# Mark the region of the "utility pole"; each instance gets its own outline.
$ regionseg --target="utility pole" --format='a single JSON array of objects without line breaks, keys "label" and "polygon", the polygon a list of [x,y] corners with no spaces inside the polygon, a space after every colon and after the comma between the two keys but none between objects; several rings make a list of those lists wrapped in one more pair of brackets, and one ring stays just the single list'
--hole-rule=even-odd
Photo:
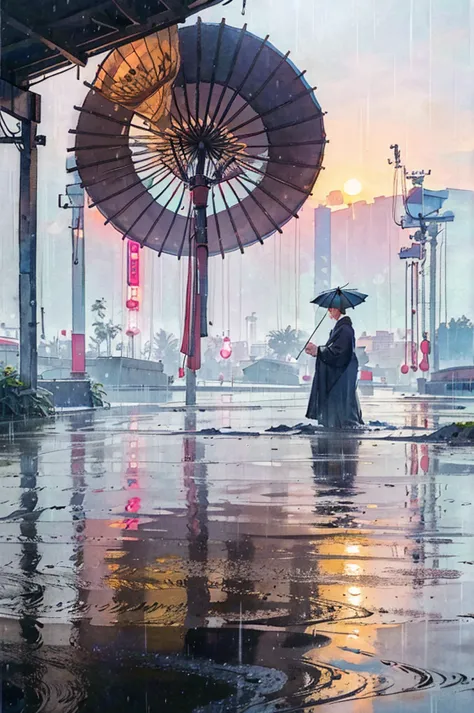
[{"label": "utility pole", "polygon": [[37,162],[36,123],[31,121],[23,121],[21,133],[22,143],[20,158],[20,189],[19,212],[19,301],[20,323],[20,380],[25,387],[36,391],[37,385],[37,204]]},{"label": "utility pole", "polygon": [[431,367],[433,372],[439,371],[439,349],[437,329],[437,250],[438,242],[437,237],[440,231],[440,224],[454,221],[454,214],[450,211],[440,212],[443,204],[449,195],[448,191],[432,191],[424,188],[424,179],[432,173],[421,170],[408,173],[401,160],[401,153],[397,143],[390,147],[394,153],[394,159],[388,159],[389,164],[393,165],[397,176],[399,171],[403,171],[403,178],[411,181],[413,188],[407,195],[404,190],[404,179],[401,183],[403,202],[405,213],[396,224],[404,229],[409,228],[416,228],[415,233],[409,237],[416,243],[410,248],[402,249],[399,255],[401,259],[415,258],[419,262],[421,274],[421,326],[422,334],[426,335],[426,297],[425,266],[427,245],[430,245],[429,262],[429,339],[431,347],[432,362]]},{"label": "utility pole", "polygon": [[20,379],[26,389],[36,390],[37,386],[37,200],[37,145],[45,145],[46,141],[44,136],[37,135],[37,127],[41,119],[41,97],[35,93],[19,88],[0,78],[0,110],[21,122],[21,134],[9,131],[0,137],[0,143],[16,144],[20,151],[19,222],[19,307]]},{"label": "utility pole", "polygon": [[187,367],[186,372],[186,406],[196,406],[196,388],[197,372]]},{"label": "utility pole", "polygon": [[[59,207],[72,209],[71,235],[72,239],[72,361],[71,378],[84,378],[86,372],[85,353],[85,321],[86,317],[85,300],[85,253],[84,230],[84,190],[81,185],[80,178],[78,172],[72,172],[74,182],[66,187],[66,201],[62,200],[65,196],[59,195]],[[70,156],[67,160],[66,167],[70,170],[76,167],[76,161],[74,156]]]},{"label": "utility pole", "polygon": [[431,344],[432,364],[432,368],[435,373],[439,370],[439,349],[438,338],[434,336],[437,332],[437,246],[438,244],[437,237],[439,233],[437,223],[429,223],[428,232],[430,239],[430,302],[429,307]]}]

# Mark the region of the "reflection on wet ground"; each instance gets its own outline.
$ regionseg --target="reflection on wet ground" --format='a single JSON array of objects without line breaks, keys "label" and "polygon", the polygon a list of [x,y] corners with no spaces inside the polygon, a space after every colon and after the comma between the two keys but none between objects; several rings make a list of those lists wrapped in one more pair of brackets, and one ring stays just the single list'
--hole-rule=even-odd
[{"label": "reflection on wet ground", "polygon": [[[216,394],[200,393],[199,398],[200,408],[197,414],[197,429],[215,428],[220,429],[231,428],[235,431],[243,431],[262,432],[270,426],[276,426],[282,423],[293,426],[302,422],[302,415],[306,410],[309,392],[256,392],[233,392]],[[381,390],[374,396],[367,399],[362,398],[364,417],[366,424],[389,421],[392,427],[404,433],[410,434],[421,429],[436,429],[443,425],[459,421],[471,420],[474,416],[474,398],[465,397],[428,399],[423,397],[395,394],[388,390]],[[154,429],[157,433],[184,430],[183,413],[186,409],[180,400],[182,393],[171,394],[176,400],[162,406],[138,404],[140,429]],[[159,418],[147,418],[146,414],[164,414]],[[119,427],[122,422],[118,417],[113,426]],[[102,426],[107,427],[109,420]]]},{"label": "reflection on wet ground", "polygon": [[[437,445],[385,440],[385,430],[358,435],[291,437],[264,433],[270,425],[298,422],[295,403],[283,410],[283,402],[252,410],[233,404],[198,412],[141,407],[77,414],[38,427],[16,426],[0,435],[0,521],[1,711],[129,712],[274,713],[335,709],[352,713],[415,711],[468,711],[474,704],[474,486],[474,452]],[[367,401],[366,414],[410,431],[450,421],[460,403],[386,400],[383,408]],[[228,427],[233,433],[249,429],[262,435],[257,437],[192,435],[197,430]],[[462,401],[464,420],[473,403]]]}]

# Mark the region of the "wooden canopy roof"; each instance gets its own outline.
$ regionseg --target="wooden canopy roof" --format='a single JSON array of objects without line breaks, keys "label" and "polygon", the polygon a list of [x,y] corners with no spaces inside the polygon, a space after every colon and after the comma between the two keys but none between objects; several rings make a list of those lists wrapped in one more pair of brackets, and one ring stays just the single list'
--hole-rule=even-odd
[{"label": "wooden canopy roof", "polygon": [[85,66],[89,57],[108,51],[120,45],[148,34],[154,30],[182,22],[191,15],[207,7],[218,4],[223,0],[2,0],[1,25],[1,78],[19,86],[25,86],[46,75],[66,68],[71,65]]}]

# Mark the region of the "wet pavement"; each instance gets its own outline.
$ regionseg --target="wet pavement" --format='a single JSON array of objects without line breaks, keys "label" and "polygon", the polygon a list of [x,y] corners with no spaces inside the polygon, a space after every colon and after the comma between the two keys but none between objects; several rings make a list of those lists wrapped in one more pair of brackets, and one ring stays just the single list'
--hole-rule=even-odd
[{"label": "wet pavement", "polygon": [[364,400],[365,419],[380,422],[362,433],[322,434],[311,437],[267,433],[268,427],[301,422],[301,396],[236,397],[224,394],[188,414],[177,402],[161,407],[141,405],[61,416],[54,424],[5,426],[0,436],[0,520],[1,712],[34,711],[158,713],[258,713],[335,710],[349,713],[470,711],[474,706],[474,449],[403,441],[404,436],[424,434],[444,423],[472,419],[473,401],[406,399],[388,394]]}]

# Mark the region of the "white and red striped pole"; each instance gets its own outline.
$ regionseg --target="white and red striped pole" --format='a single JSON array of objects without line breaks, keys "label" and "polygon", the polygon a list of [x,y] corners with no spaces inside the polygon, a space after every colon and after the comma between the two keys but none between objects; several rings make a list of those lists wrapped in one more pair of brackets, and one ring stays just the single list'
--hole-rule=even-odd
[{"label": "white and red striped pole", "polygon": [[72,364],[71,375],[77,378],[84,377],[86,370],[86,362],[85,323],[85,264],[84,231],[83,227],[73,228],[73,251],[72,276]]},{"label": "white and red striped pole", "polygon": [[[86,347],[85,338],[86,324],[85,289],[85,251],[84,228],[84,190],[81,185],[79,174],[75,172],[71,174],[75,182],[66,187],[66,191],[69,205],[72,209],[72,221],[71,225],[72,239],[72,362],[71,377],[76,378],[84,378],[86,371]],[[67,163],[67,168],[75,167],[75,157],[69,157]]]}]

